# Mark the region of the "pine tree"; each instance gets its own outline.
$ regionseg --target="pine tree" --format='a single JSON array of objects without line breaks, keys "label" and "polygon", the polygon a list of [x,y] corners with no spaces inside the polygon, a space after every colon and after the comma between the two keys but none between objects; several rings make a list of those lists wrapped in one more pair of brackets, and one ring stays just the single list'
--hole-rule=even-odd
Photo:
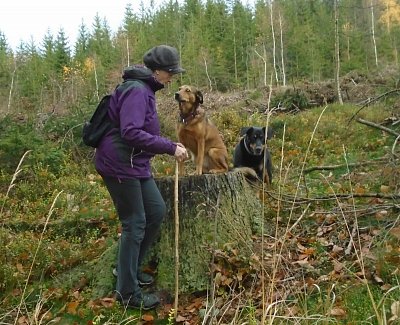
[{"label": "pine tree", "polygon": [[83,21],[82,21],[80,26],[79,27],[78,37],[75,44],[74,59],[78,65],[84,66],[83,65],[86,59],[89,55],[89,32],[86,25],[85,25]]},{"label": "pine tree", "polygon": [[70,67],[71,63],[71,57],[68,38],[67,37],[63,28],[60,28],[57,35],[54,46],[55,66],[56,72],[60,74],[64,73],[66,68],[67,69]]},{"label": "pine tree", "polygon": [[113,59],[115,58],[114,56],[115,50],[113,46],[111,36],[111,32],[110,28],[106,19],[101,19],[98,14],[95,15],[93,26],[93,30],[91,36],[89,40],[89,52],[91,56],[95,56],[98,63],[103,67],[108,68],[112,67],[114,63]]}]

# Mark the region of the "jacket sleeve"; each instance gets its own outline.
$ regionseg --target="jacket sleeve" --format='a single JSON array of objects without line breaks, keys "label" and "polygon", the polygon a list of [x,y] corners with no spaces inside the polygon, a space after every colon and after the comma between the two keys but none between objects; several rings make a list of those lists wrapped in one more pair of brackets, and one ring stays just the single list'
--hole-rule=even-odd
[{"label": "jacket sleeve", "polygon": [[[158,116],[155,110],[155,103],[151,105],[149,95],[141,88],[136,88],[136,87],[131,90],[121,99],[122,103],[119,116],[120,120],[120,130],[122,139],[129,145],[130,145],[136,149],[138,149],[155,154],[165,154],[174,155],[177,144],[166,138],[159,135],[160,130]],[[154,110],[150,115],[147,110]]]}]

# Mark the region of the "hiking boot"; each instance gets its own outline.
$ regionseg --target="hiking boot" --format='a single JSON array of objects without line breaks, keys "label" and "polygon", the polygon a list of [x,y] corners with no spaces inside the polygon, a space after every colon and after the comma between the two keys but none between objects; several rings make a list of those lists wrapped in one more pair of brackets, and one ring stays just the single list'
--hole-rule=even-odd
[{"label": "hiking boot", "polygon": [[151,285],[154,281],[154,277],[151,275],[147,273],[143,272],[138,272],[137,279],[138,277],[138,282],[140,286]]},{"label": "hiking boot", "polygon": [[135,297],[136,296],[132,296],[126,299],[117,298],[117,302],[118,301],[126,308],[149,310],[154,308],[160,304],[160,300],[157,295],[149,293],[144,293],[139,296]]},{"label": "hiking boot", "polygon": [[[154,277],[151,275],[147,273],[143,272],[139,272],[137,277],[138,279],[138,283],[140,286],[144,286],[152,284],[154,281]],[[116,268],[115,267],[112,271],[113,275],[116,277],[118,276],[118,272]]]}]

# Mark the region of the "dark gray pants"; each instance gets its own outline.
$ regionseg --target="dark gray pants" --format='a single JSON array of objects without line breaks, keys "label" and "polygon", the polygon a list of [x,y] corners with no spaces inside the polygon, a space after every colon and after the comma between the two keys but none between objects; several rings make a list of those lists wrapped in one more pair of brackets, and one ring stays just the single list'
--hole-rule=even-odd
[{"label": "dark gray pants", "polygon": [[126,299],[132,296],[139,296],[141,293],[137,278],[137,274],[143,260],[151,245],[158,236],[161,224],[166,214],[166,207],[163,199],[153,178],[143,179],[118,180],[114,178],[102,177],[111,196],[118,214],[122,227],[117,263],[118,275],[116,289],[117,293],[122,299]]}]

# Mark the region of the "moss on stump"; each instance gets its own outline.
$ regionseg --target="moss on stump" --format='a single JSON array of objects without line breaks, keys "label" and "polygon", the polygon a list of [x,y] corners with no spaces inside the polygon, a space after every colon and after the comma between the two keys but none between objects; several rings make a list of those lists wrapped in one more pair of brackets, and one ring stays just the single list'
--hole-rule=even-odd
[{"label": "moss on stump", "polygon": [[[246,181],[241,173],[231,172],[224,174],[207,174],[199,176],[189,176],[179,178],[179,222],[180,226],[179,235],[179,258],[180,262],[179,279],[179,291],[184,292],[190,292],[207,289],[210,283],[210,274],[209,269],[213,250],[222,248],[227,244],[234,248],[239,248],[241,252],[250,254],[252,243],[252,235],[261,229],[262,206],[254,191]],[[158,260],[158,270],[157,283],[159,288],[171,290],[174,288],[175,246],[174,177],[155,179],[167,205],[168,216],[163,225],[160,239],[155,248]]]}]

